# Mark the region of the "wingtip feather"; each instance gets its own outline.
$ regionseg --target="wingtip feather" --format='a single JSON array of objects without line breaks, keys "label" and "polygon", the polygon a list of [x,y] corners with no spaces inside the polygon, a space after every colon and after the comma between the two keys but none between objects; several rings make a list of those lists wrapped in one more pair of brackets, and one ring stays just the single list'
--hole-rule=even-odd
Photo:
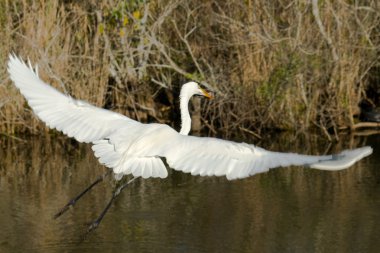
[{"label": "wingtip feather", "polygon": [[342,170],[347,168],[351,166],[360,160],[372,154],[373,150],[373,148],[369,146],[364,146],[366,147],[363,147],[351,150],[346,150],[337,155],[333,156],[332,155],[332,159],[318,162],[319,163],[311,164],[310,167],[313,168],[323,170]]}]

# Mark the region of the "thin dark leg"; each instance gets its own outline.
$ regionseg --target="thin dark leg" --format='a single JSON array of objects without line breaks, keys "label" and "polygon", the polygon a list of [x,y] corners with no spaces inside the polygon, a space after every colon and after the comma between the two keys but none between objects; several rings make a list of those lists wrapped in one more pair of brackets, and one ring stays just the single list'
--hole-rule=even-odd
[{"label": "thin dark leg", "polygon": [[105,177],[109,175],[109,174],[113,171],[109,170],[107,172],[100,176],[90,185],[83,191],[78,195],[72,199],[62,208],[61,208],[59,212],[58,212],[54,215],[54,219],[58,218],[70,208],[70,206],[74,206],[79,199],[86,193],[96,185],[100,182],[104,180]]},{"label": "thin dark leg", "polygon": [[124,188],[125,188],[132,182],[139,177],[134,177],[127,182],[118,187],[117,186],[115,191],[114,191],[112,196],[110,200],[105,208],[98,217],[97,219],[92,222],[88,228],[87,232],[90,232],[98,227],[100,223],[109,209],[114,200],[121,192]]}]

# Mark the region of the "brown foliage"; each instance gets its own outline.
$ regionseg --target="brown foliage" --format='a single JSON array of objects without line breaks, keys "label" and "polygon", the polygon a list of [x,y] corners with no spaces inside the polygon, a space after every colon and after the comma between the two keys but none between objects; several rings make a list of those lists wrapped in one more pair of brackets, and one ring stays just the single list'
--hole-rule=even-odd
[{"label": "brown foliage", "polygon": [[34,133],[43,125],[37,121],[7,77],[5,64],[9,52],[13,51],[39,65],[42,78],[60,89],[97,105],[115,110],[142,121],[154,121],[170,123],[178,114],[176,97],[181,84],[191,79],[195,80],[216,92],[216,99],[211,102],[194,103],[195,114],[201,117],[201,124],[214,133],[221,131],[227,136],[239,129],[251,129],[257,132],[267,128],[304,130],[314,127],[320,128],[328,135],[337,131],[341,127],[353,127],[358,103],[365,94],[372,68],[379,64],[380,39],[379,35],[380,15],[379,7],[375,0],[359,5],[355,2],[340,0],[332,2],[314,0],[310,3],[303,1],[199,1],[123,1],[109,0],[95,1],[25,1],[2,1],[0,5],[1,35],[3,42],[0,46],[1,73],[0,100],[0,132],[11,133],[25,131]]}]

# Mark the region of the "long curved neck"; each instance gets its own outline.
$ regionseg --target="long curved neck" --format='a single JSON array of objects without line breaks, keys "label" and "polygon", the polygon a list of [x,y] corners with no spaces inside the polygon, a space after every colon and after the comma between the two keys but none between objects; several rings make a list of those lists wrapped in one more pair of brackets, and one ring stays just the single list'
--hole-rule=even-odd
[{"label": "long curved neck", "polygon": [[193,94],[190,95],[183,89],[180,94],[180,101],[181,121],[181,127],[180,134],[184,135],[188,135],[190,131],[191,127],[191,119],[188,108],[189,101],[192,95]]}]

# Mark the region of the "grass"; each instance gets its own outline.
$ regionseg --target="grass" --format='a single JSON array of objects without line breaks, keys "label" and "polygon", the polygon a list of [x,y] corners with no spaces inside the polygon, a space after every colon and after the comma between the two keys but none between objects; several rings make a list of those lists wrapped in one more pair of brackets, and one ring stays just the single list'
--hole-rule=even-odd
[{"label": "grass", "polygon": [[347,1],[321,2],[316,6],[299,1],[228,1],[224,3],[217,1],[121,1],[101,0],[95,4],[90,1],[26,0],[13,1],[5,0],[0,3],[0,33],[2,40],[0,47],[0,111],[0,132],[10,134],[25,132],[34,133],[48,130],[32,113],[9,80],[6,70],[7,55],[13,51],[39,65],[41,78],[62,90],[64,86],[73,96],[103,107],[118,111],[138,120],[162,122],[172,124],[179,114],[177,97],[181,84],[191,79],[199,82],[216,92],[216,98],[213,102],[194,103],[195,111],[200,114],[203,127],[212,132],[230,135],[243,128],[259,133],[266,129],[306,130],[312,128],[320,128],[328,136],[338,132],[341,127],[352,127],[357,114],[359,101],[367,96],[366,87],[371,86],[371,76],[376,74],[380,44],[379,30],[380,24],[379,7],[374,0],[359,6]]}]

